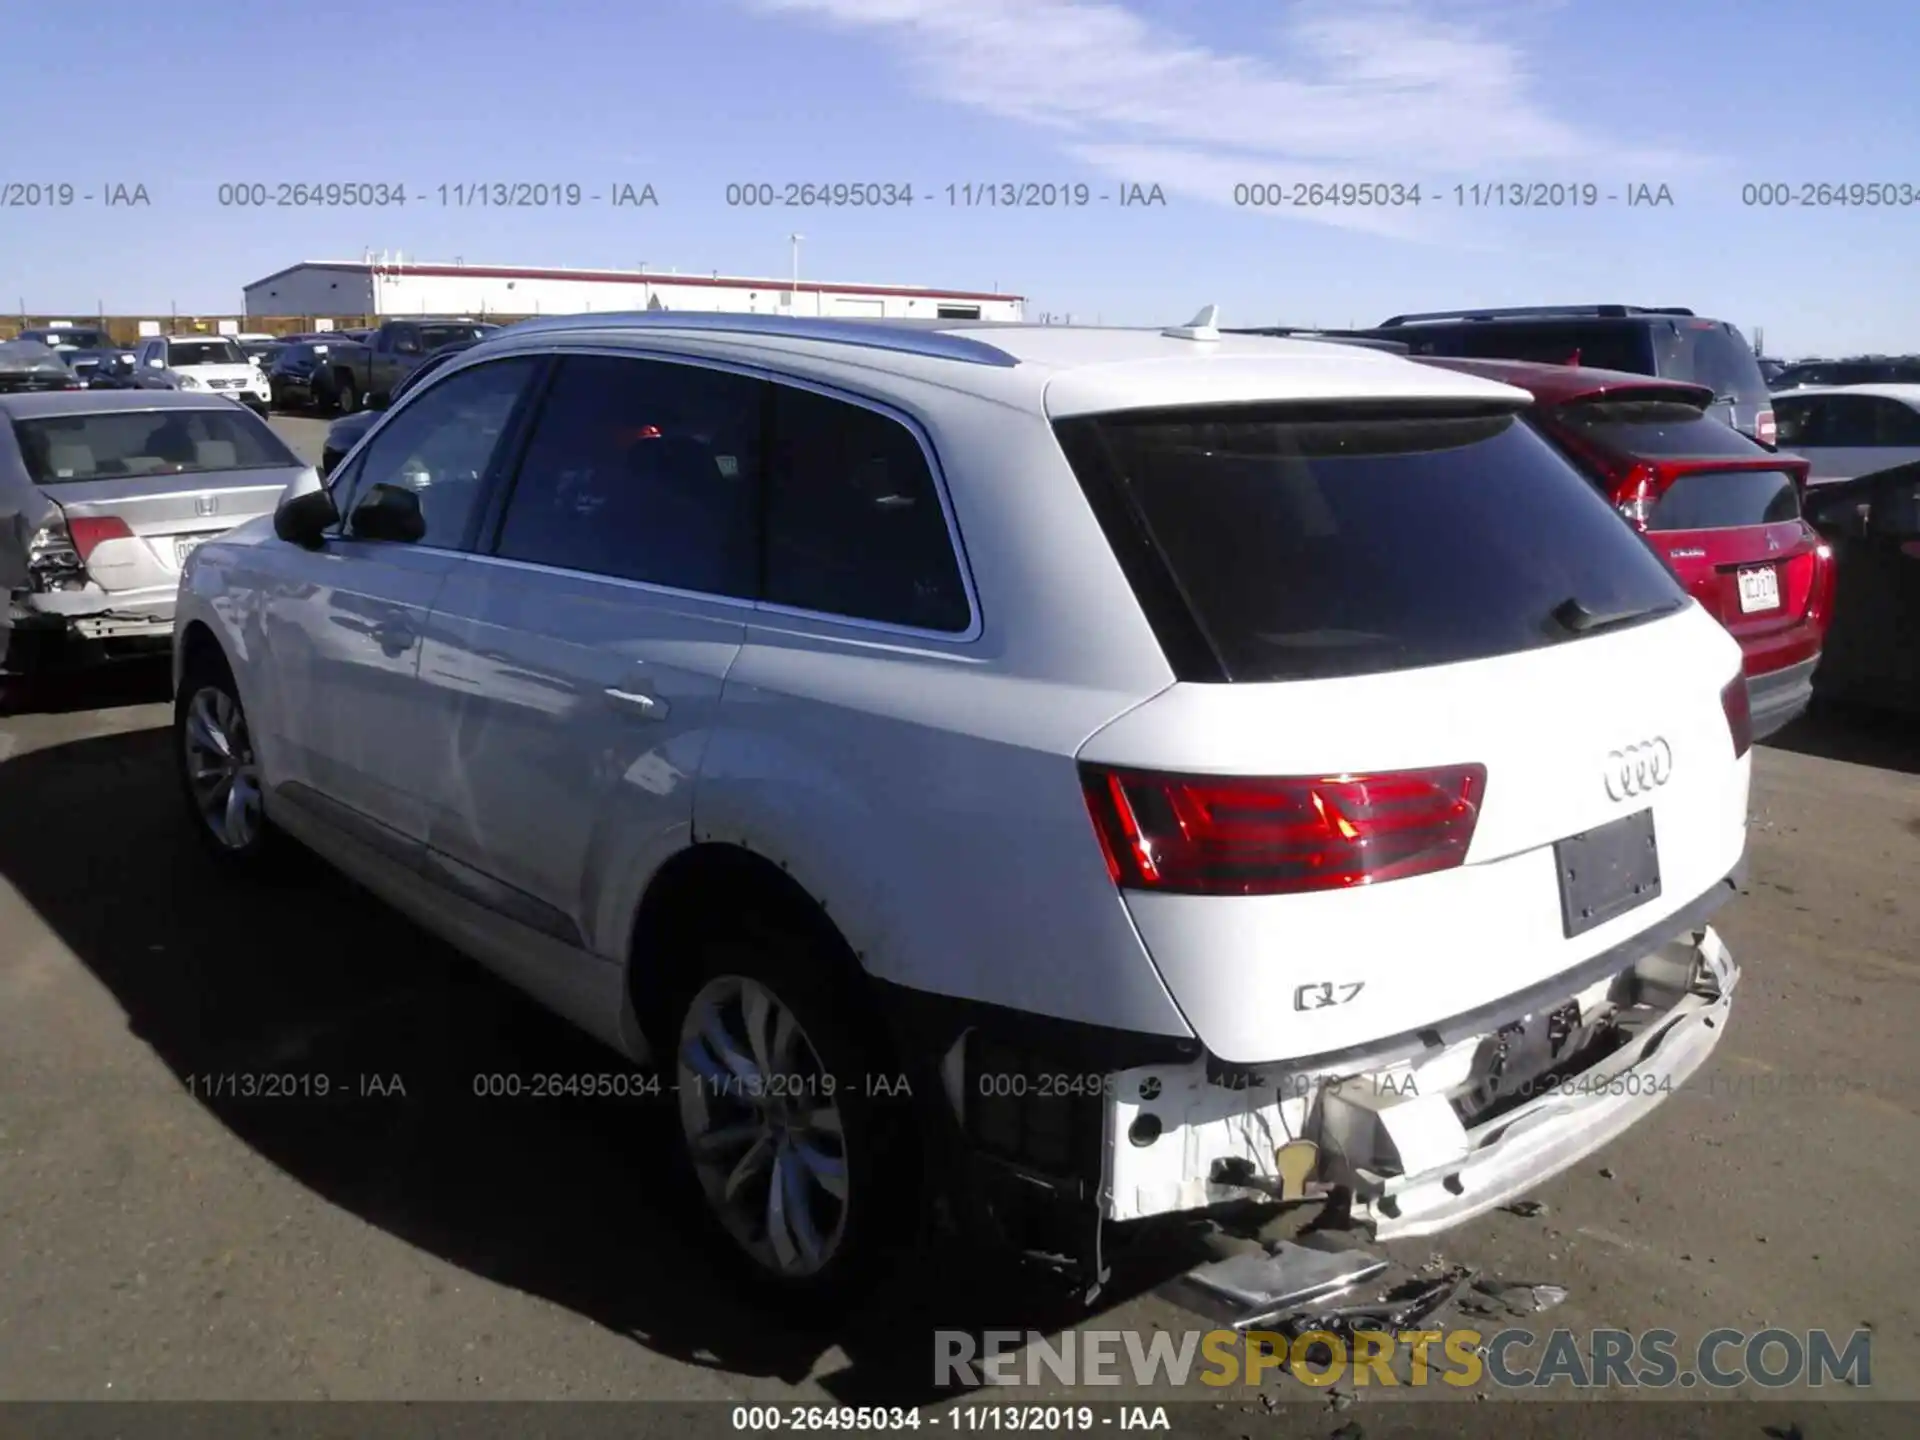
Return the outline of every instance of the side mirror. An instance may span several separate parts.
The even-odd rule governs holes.
[[[364,408],[371,411],[383,411],[389,408],[391,404],[391,396],[387,394],[377,394],[370,392],[364,398]]]
[[[426,535],[426,524],[417,493],[403,487],[384,483],[374,485],[354,508],[349,525],[350,532],[358,538],[413,543]]]
[[[325,532],[338,523],[339,516],[330,492],[325,487],[301,488],[301,482],[297,480],[283,497],[275,511],[274,524],[275,533],[281,539],[308,549],[316,549],[321,545]]]

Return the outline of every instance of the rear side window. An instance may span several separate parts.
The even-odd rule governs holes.
[[[16,439],[28,473],[37,484],[46,485],[140,476],[217,473],[254,468],[298,468],[301,463],[274,433],[245,410],[223,404],[220,409],[173,409],[56,416],[14,421]]]
[[[1876,415],[1872,397],[1854,394],[1809,396],[1797,398],[1783,397],[1775,401],[1780,444],[1784,447],[1868,447],[1876,444]]]
[[[1467,323],[1443,326],[1417,325],[1374,332],[1409,344],[1412,354],[1460,358],[1523,360],[1562,365],[1576,365],[1642,374],[1656,374],[1655,359],[1646,325],[1611,323]]]
[[[1537,434],[1510,415],[1450,417],[1234,408],[1086,418],[1061,422],[1059,436],[1150,619],[1184,678],[1274,682],[1389,672],[1511,654],[1576,638],[1560,620],[1572,600],[1586,613],[1628,620],[1679,609],[1686,599],[1670,572],[1593,487]],[[1216,674],[1197,668],[1165,598],[1171,593],[1217,663]]]
[[[1787,522],[1800,518],[1799,492],[1790,474],[1780,471],[1731,471],[1688,474],[1677,477],[1658,499],[1646,522],[1649,531],[1684,531],[1718,529]]]
[[[699,366],[650,360],[588,355],[564,357],[540,412],[504,514],[496,552],[503,557],[708,594],[751,599],[755,590],[757,494],[765,385],[757,379]]]
[[[787,385],[775,385],[766,501],[765,601],[848,618],[949,633],[967,631],[972,617],[955,547],[927,456],[915,435],[902,422],[871,409]]]
[[[1873,415],[1873,444],[1879,446],[1920,446],[1920,412],[1899,401],[1876,397],[1871,400]]]
[[[1578,403],[1553,410],[1552,417],[1559,425],[1622,455],[1652,458],[1684,457],[1753,456],[1768,453],[1760,446],[1732,428],[1712,418],[1696,405],[1668,400],[1620,399]]]

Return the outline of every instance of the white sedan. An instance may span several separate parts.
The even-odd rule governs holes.
[[[1889,383],[1804,388],[1774,396],[1779,448],[1803,455],[1811,462],[1811,480],[1815,483],[1842,481],[1920,459],[1920,384]]]

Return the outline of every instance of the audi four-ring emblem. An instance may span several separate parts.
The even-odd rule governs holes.
[[[1616,801],[1643,794],[1666,783],[1673,771],[1673,752],[1665,737],[1655,737],[1611,752],[1608,756],[1603,770],[1607,794]]]

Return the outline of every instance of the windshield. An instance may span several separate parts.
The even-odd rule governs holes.
[[[118,477],[175,474],[206,474],[258,468],[299,468],[300,463],[272,431],[241,408],[223,405],[220,409],[175,409],[52,416],[15,420],[13,428],[27,473],[40,486]]]
[[[1638,618],[1682,607],[1686,597],[1661,561],[1569,463],[1515,417],[1378,417],[1358,414],[1302,419],[1279,406],[1262,413],[1221,409],[1063,421],[1060,436],[1129,575],[1141,586],[1140,541],[1144,537],[1230,680],[1275,681],[1378,673],[1494,657],[1570,640],[1574,633],[1553,618],[1574,602],[1581,612]],[[1121,492],[1117,506],[1098,498],[1105,488]]]
[[[48,345],[64,349],[94,349],[110,347],[111,341],[98,330],[66,329],[24,332],[21,338],[36,340]]]
[[[222,339],[170,341],[167,348],[167,363],[170,368],[193,366],[231,364],[247,364],[246,356],[233,341]]]

